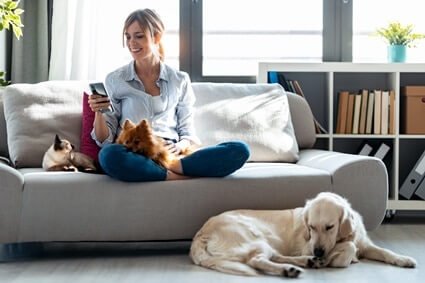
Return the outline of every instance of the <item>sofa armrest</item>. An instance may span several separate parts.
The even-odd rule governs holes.
[[[388,191],[388,176],[386,168],[383,162],[379,159],[374,157],[355,155],[323,150],[310,149],[300,151],[300,158],[297,164],[327,171],[331,175],[333,191],[348,199],[354,209],[358,211],[362,216],[367,230],[372,230],[378,227],[384,218],[387,205]]]
[[[20,218],[22,206],[22,199],[24,180],[23,175],[17,170],[7,164],[4,160],[0,162],[0,228],[0,243],[7,243],[16,242],[18,238],[18,234],[20,223]]]

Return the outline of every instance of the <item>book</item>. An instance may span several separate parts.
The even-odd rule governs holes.
[[[358,155],[361,155],[366,156],[370,155],[373,149],[373,147],[366,142],[361,146],[360,152],[359,150]]]
[[[361,102],[360,116],[359,131],[358,129],[359,134],[365,134],[366,132],[366,123],[367,113],[368,95],[368,90],[366,89],[362,89],[361,92],[362,97]]]
[[[368,98],[367,115],[366,122],[366,126],[365,133],[367,134],[371,134],[372,132],[373,119],[374,103],[374,93],[372,90],[369,94]]]
[[[375,90],[374,93],[375,93],[375,97],[374,102],[375,100],[374,107],[374,114],[373,129],[373,133],[376,134],[380,134],[381,132],[381,98],[382,94],[381,90]]]
[[[389,95],[389,134],[395,134],[395,94],[394,90],[390,90]]]
[[[418,187],[420,183],[424,178],[425,174],[425,151],[424,151],[415,164],[400,188],[399,192],[399,196],[400,195],[407,199],[410,199],[413,195],[415,191]]]
[[[384,160],[384,159],[387,155],[390,150],[390,146],[384,143],[381,143],[380,147],[377,150],[373,156],[379,158],[379,159]]]
[[[352,133],[353,125],[353,121],[354,105],[354,101],[355,95],[353,94],[349,94],[348,103],[347,117],[346,128],[346,133]]]
[[[353,127],[352,132],[353,134],[357,134],[359,133],[359,129],[360,115],[361,105],[362,95],[360,94],[355,94],[354,97],[355,97],[354,101],[354,105],[353,122]]]
[[[278,78],[278,73],[274,71],[270,71],[266,74],[268,74],[268,83],[279,83]]]
[[[278,75],[278,83],[282,85],[285,91],[290,91],[289,84],[288,86],[287,80],[284,75],[283,73],[279,72]]]
[[[384,135],[388,134],[389,120],[389,95],[389,91],[385,90],[381,92],[381,134],[385,134]]]
[[[346,124],[348,105],[348,100],[349,92],[347,91],[340,91],[338,97],[338,111],[337,120],[336,133],[341,134],[345,134],[346,128]]]

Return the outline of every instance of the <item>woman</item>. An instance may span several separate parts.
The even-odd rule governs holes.
[[[124,146],[112,143],[120,130],[120,126],[127,118],[136,123],[143,119],[150,121],[154,133],[168,141],[167,149],[177,154],[189,146],[201,143],[194,133],[193,116],[193,105],[195,100],[189,77],[186,73],[178,71],[163,63],[164,56],[161,41],[164,30],[163,22],[154,11],[147,9],[135,11],[129,15],[125,22],[123,32],[127,46],[134,60],[129,64],[114,71],[106,77],[105,84],[109,94],[106,98],[91,94],[88,104],[95,113],[94,128],[92,132],[92,137],[102,148],[99,154],[99,162],[104,171],[111,177],[125,181],[152,181],[184,179],[188,176],[199,177],[220,177],[228,175],[242,167],[249,157],[249,148],[244,142],[229,142],[210,147],[203,148],[184,158],[167,171],[145,156],[128,151]],[[111,102],[115,112],[102,113],[101,110],[109,107]]]

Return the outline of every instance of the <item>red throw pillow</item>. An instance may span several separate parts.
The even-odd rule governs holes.
[[[91,132],[93,128],[93,124],[95,116],[95,114],[90,108],[88,102],[88,94],[84,91],[83,98],[83,104],[82,125],[80,141],[80,152],[85,154],[97,161],[98,159],[98,154],[100,147],[96,143],[91,137]]]

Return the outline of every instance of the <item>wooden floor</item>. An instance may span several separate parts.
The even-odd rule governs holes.
[[[402,283],[425,282],[425,217],[412,221],[394,219],[391,223],[382,224],[377,230],[369,233],[370,237],[378,244],[392,250],[412,256],[418,261],[418,267],[414,269],[405,269],[369,261],[364,261],[344,269],[333,269],[307,270],[299,279],[285,279],[265,275],[254,278],[223,274],[193,265],[188,256],[189,243],[166,243],[167,249],[163,249],[164,243],[143,244],[137,243],[124,244],[116,243],[96,244],[50,244],[45,246],[40,250],[35,247],[14,247],[13,254],[18,258],[12,258],[9,250],[3,249],[3,261],[7,256],[7,261],[0,262],[0,282],[16,283],[38,282],[36,283],[95,282],[109,283],[116,282],[143,282],[156,283],[183,282],[187,283],[196,282],[230,282],[234,283],[259,282],[281,282],[281,280],[294,280],[298,282],[345,282],[349,283],[370,282]]]

